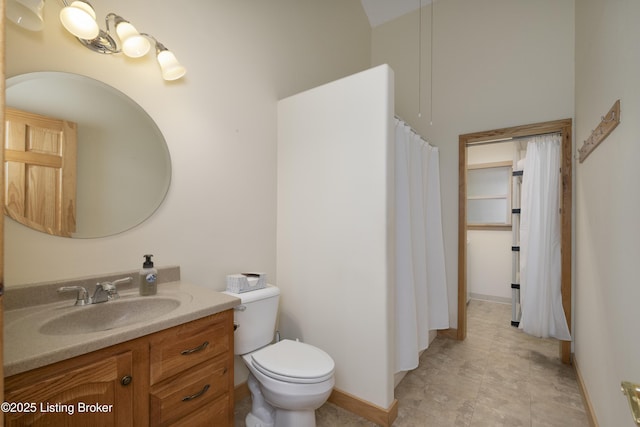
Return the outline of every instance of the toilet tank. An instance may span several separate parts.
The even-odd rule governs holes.
[[[272,342],[274,338],[280,291],[277,287],[268,284],[265,288],[241,293],[234,293],[227,291],[223,292],[241,299],[241,304],[234,309],[234,322],[238,326],[234,334],[234,354],[239,355],[246,354],[265,346]]]

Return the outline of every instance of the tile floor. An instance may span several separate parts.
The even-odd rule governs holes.
[[[408,373],[395,390],[396,397],[399,401],[399,413],[393,427],[496,427],[500,426],[509,427],[527,426],[532,427],[589,427],[573,368],[559,363],[557,341],[533,338],[510,326],[511,307],[505,304],[472,300],[468,308],[468,338],[462,342],[438,337],[423,354],[418,368]],[[317,411],[317,427],[339,427],[374,426],[376,425],[328,402]],[[236,403],[235,427],[244,426],[244,418],[250,407],[250,397]]]

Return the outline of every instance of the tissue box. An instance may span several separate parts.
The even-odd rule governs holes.
[[[227,286],[226,290],[235,293],[241,293],[264,288],[266,287],[266,273],[242,273],[236,274],[228,275],[226,279]]]

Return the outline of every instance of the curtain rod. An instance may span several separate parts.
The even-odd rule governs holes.
[[[407,122],[397,115],[394,115],[394,118],[397,120],[401,121],[405,126],[409,127],[412,132],[418,135],[422,138],[422,135],[416,131],[413,127],[408,124]]]
[[[435,148],[435,146],[433,145],[428,141],[418,132],[405,121],[400,117],[398,115],[394,115],[395,119],[401,122],[410,129],[410,131],[419,137],[427,144],[430,146]]]
[[[561,135],[561,132],[547,132],[545,133],[533,134],[515,137],[497,138],[498,139],[484,140],[471,142],[467,142],[466,145],[467,146],[483,145],[488,144],[501,142],[512,141],[527,139],[539,136],[554,135]]]

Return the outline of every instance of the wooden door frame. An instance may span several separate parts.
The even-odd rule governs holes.
[[[5,125],[4,117],[5,101],[5,0],[0,0],[0,142],[2,147],[4,147]],[[3,300],[4,286],[4,214],[3,209],[0,212],[1,217],[0,222],[0,401],[4,401],[4,383],[3,360],[3,342],[4,338],[3,333],[3,308],[4,304]],[[0,188],[4,189],[4,174],[0,174]],[[0,194],[0,206],[4,206],[4,190]],[[0,164],[4,165],[3,156],[4,150],[0,148]],[[4,416],[0,415],[0,427],[4,426]]]
[[[466,299],[467,291],[467,214],[466,199],[467,181],[466,177],[467,161],[467,146],[475,143],[504,140],[549,133],[560,133],[562,137],[561,162],[562,195],[561,206],[561,290],[563,307],[570,332],[572,332],[572,195],[572,119],[559,120],[460,135],[459,140],[459,185],[458,252],[458,324],[456,334],[458,340],[466,339],[467,325]],[[563,363],[571,364],[571,341],[560,341],[560,357]]]

